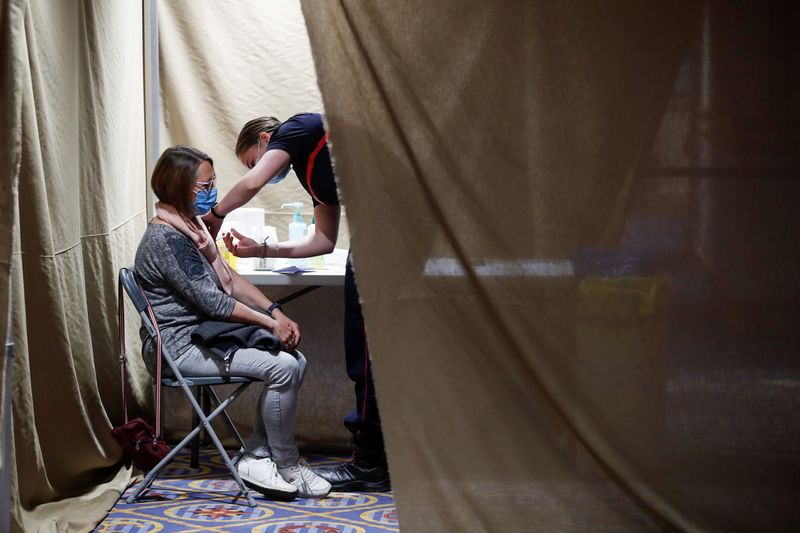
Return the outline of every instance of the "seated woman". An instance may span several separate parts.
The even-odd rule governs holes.
[[[294,421],[298,392],[304,376],[306,360],[296,348],[300,341],[299,327],[248,281],[229,268],[219,255],[214,241],[199,218],[210,210],[217,198],[212,158],[189,146],[174,146],[164,151],[155,166],[150,183],[159,201],[156,205],[156,215],[148,226],[136,253],[135,268],[158,321],[164,345],[168,346],[178,368],[184,375],[199,376],[225,375],[253,377],[264,381],[265,386],[256,415],[254,430],[247,443],[247,452],[236,466],[245,484],[268,498],[290,500],[296,497],[324,497],[332,489],[329,483],[315,474],[299,456],[294,440]],[[225,321],[259,326],[271,332],[279,339],[285,350],[266,351],[256,348],[239,348],[227,364],[204,346],[193,343],[191,335],[198,326],[207,321]],[[148,367],[155,368],[155,348],[153,342],[146,342],[143,351]]]

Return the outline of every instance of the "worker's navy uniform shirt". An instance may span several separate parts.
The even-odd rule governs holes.
[[[338,194],[321,114],[315,113],[304,113],[293,116],[287,120],[272,134],[267,150],[280,149],[285,151],[291,156],[291,165],[301,184],[312,197],[314,206],[321,204],[332,205],[339,205]]]

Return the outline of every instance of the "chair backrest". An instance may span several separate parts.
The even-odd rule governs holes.
[[[129,298],[133,304],[143,323],[148,332],[152,337],[156,337],[156,330],[152,321],[148,313],[149,303],[140,286],[137,280],[135,272],[124,267],[119,270],[119,282],[125,290]]]
[[[157,326],[154,322],[155,316],[134,271],[124,267],[119,270],[119,283],[124,289],[134,306],[150,336],[155,340],[161,353],[156,355],[156,365],[154,378],[155,384],[155,392],[156,434],[161,436],[161,386],[164,379],[162,364],[162,358],[167,364],[171,375],[179,382],[183,383],[184,379],[170,355],[167,348],[162,345],[160,340],[156,340],[159,335]],[[124,316],[123,303],[120,299],[120,328],[121,350],[124,355]],[[123,402],[125,401],[123,388]],[[123,384],[125,379],[123,374]],[[124,365],[122,365],[124,373]]]
[[[134,270],[124,267],[119,270],[119,282],[125,290],[134,306],[150,336],[155,343],[158,333],[157,324],[154,324],[155,315],[145,294]],[[179,377],[180,375],[174,363],[168,347],[161,344],[161,352],[163,359],[167,364],[172,376]],[[157,356],[156,365],[160,368],[162,359]]]

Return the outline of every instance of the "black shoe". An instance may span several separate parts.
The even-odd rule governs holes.
[[[386,492],[392,490],[387,466],[370,466],[363,463],[351,461],[334,467],[321,467],[315,469],[315,473],[330,483],[333,491],[348,492]]]

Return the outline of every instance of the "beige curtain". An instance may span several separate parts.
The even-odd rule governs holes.
[[[236,0],[225,3],[224,10],[214,2],[196,2],[189,0],[158,1],[161,112],[160,135],[161,150],[175,144],[189,144],[205,151],[214,159],[220,198],[231,188],[246,171],[233,153],[239,131],[248,120],[269,114],[283,120],[299,112],[323,112],[306,29],[298,0]],[[245,207],[264,207],[268,224],[276,226],[279,239],[287,240],[287,228],[293,213],[292,209],[280,209],[283,203],[302,202],[306,224],[311,222],[312,202],[291,171],[289,177],[278,186],[264,187]],[[346,216],[342,217],[338,246],[348,248]]]
[[[338,179],[351,222],[352,249],[364,308],[400,524],[407,531],[490,531],[795,530],[800,524],[798,381],[798,181],[798,7],[786,3],[518,2],[305,2],[303,6],[329,126]]]
[[[13,450],[12,529],[16,531],[79,531],[92,529],[114,503],[130,478],[130,471],[118,467],[120,451],[110,434],[111,426],[122,422],[116,342],[116,269],[131,262],[145,221],[143,86],[142,71],[142,8],[139,2],[12,0],[3,3],[2,32],[3,171],[2,220],[2,272],[3,318],[8,287],[13,285],[15,357],[13,371]],[[145,383],[134,377],[132,405],[135,414],[147,396]],[[142,374],[138,357],[132,363],[134,373]],[[128,331],[134,337],[138,323]]]

